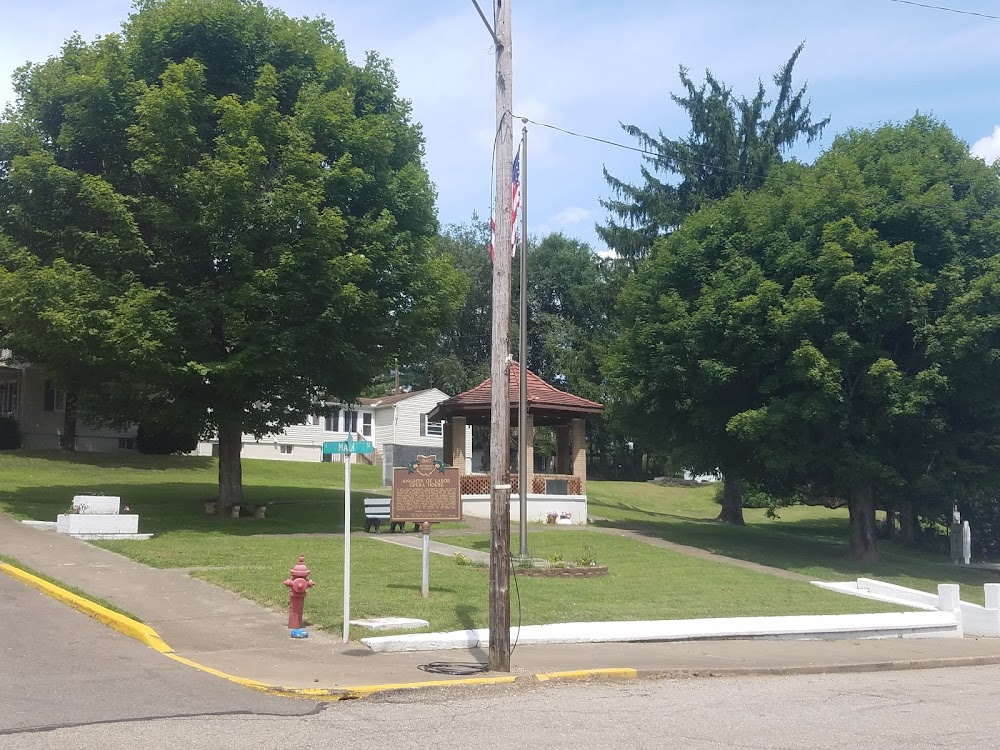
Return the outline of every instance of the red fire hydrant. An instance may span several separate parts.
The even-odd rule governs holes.
[[[314,585],[314,581],[308,579],[310,572],[304,561],[304,555],[299,555],[297,564],[290,571],[291,578],[285,580],[283,584],[290,589],[290,593],[288,627],[292,629],[298,629],[302,627],[303,613],[305,596],[308,588]]]

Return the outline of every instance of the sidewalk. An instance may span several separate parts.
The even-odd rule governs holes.
[[[177,654],[199,664],[241,678],[288,688],[336,688],[459,680],[422,671],[418,666],[431,662],[487,661],[487,654],[478,649],[421,653],[374,653],[356,642],[345,644],[332,634],[312,630],[308,639],[290,639],[286,616],[266,609],[178,570],[150,568],[82,541],[48,531],[34,530],[0,513],[0,551],[31,568],[127,610],[152,627]],[[523,646],[516,649],[511,660],[513,675],[614,668],[636,669],[636,676],[754,674],[844,671],[986,664],[1000,664],[1000,639],[938,639],[847,641],[690,641],[686,642]]]

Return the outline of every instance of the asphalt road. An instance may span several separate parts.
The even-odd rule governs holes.
[[[372,748],[392,750],[426,747],[438,750],[626,747],[633,750],[679,747],[688,750],[750,749],[755,750],[898,750],[993,748],[1000,733],[1000,667],[783,677],[465,687],[386,694],[359,701],[323,704],[263,696],[173,662],[6,577],[0,578],[0,750],[101,750],[118,747],[212,750],[272,748]]]
[[[180,664],[5,575],[0,573],[0,746],[21,746],[16,733],[95,724],[100,735],[109,723],[153,720],[174,717],[304,714],[317,709],[316,704],[263,695]]]

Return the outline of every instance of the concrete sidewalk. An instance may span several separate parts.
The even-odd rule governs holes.
[[[479,649],[422,653],[373,653],[358,643],[343,644],[333,635],[313,630],[308,639],[290,639],[284,614],[273,612],[178,570],[154,569],[64,535],[32,529],[0,513],[0,551],[25,565],[133,613],[156,631],[177,654],[215,670],[249,680],[291,688],[338,688],[462,679],[427,673],[418,667],[429,662],[486,661],[487,655]],[[797,641],[694,641],[665,643],[522,646],[514,651],[511,664],[515,675],[613,668],[637,670],[623,676],[818,672],[990,664],[1000,664],[1000,639],[963,639],[947,640]]]

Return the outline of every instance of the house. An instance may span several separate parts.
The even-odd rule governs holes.
[[[371,456],[353,455],[353,462],[382,463],[388,468],[404,465],[415,459],[416,455],[436,452],[443,457],[444,430],[440,422],[428,421],[427,414],[449,396],[445,393],[434,388],[376,398],[362,398],[357,405],[334,405],[329,415],[312,415],[302,424],[286,427],[282,432],[256,439],[253,435],[243,434],[243,458],[304,461],[342,460],[341,456],[322,456],[323,442],[344,441],[349,433],[360,439],[372,441],[375,453]],[[217,439],[199,443],[196,453],[200,455],[216,455],[218,451]],[[471,427],[466,437],[469,448],[465,455],[471,455]]]
[[[23,448],[31,450],[59,450],[64,427],[66,399],[65,393],[54,378],[41,367],[17,361],[10,350],[4,349],[0,351],[0,415],[15,418],[21,430]],[[133,451],[136,447],[136,427],[121,430],[97,427],[78,419],[75,450],[89,452]]]

